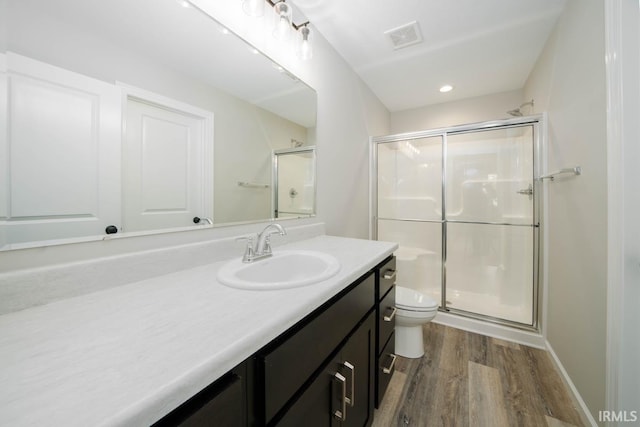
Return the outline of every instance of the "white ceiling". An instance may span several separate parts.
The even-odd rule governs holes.
[[[323,35],[354,69],[390,111],[397,111],[461,99],[514,90],[522,88],[565,4],[564,0],[291,0],[311,22],[312,27]],[[424,42],[394,51],[391,41],[383,32],[417,20]],[[438,92],[443,84],[454,85],[454,90],[445,94]]]

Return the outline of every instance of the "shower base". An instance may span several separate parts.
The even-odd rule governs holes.
[[[520,323],[524,325],[532,326],[532,314],[530,305],[512,305],[503,301],[499,296],[468,291],[461,291],[453,289],[448,289],[446,294],[447,308],[461,310],[486,316],[493,318],[506,320],[512,322]],[[441,293],[440,289],[422,290],[437,302],[441,302]]]

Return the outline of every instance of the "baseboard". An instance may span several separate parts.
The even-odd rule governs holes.
[[[539,333],[511,328],[496,324],[482,321],[476,319],[468,318],[449,313],[439,312],[432,322],[483,335],[501,339],[541,349],[546,349],[544,337]]]
[[[548,341],[546,341],[546,348],[552,359],[556,368],[560,374],[568,388],[571,390],[572,396],[583,419],[583,421],[592,426],[597,427],[598,425],[574,384]]]

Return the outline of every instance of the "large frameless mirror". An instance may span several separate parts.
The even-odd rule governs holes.
[[[0,1],[0,59],[0,250],[102,238],[110,232],[118,236],[267,220],[273,217],[273,151],[315,145],[316,95],[312,89],[194,7],[184,7],[174,0],[151,0],[95,2],[80,0]],[[314,215],[313,202],[300,216]]]

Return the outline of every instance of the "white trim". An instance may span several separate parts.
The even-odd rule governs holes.
[[[551,357],[551,358],[564,381],[571,391],[581,413],[582,418],[590,423],[591,426],[595,427],[599,426],[591,414],[586,404],[563,366],[555,352],[548,341],[546,341],[546,348]]]
[[[621,0],[605,1],[605,43],[607,102],[607,187],[608,201],[607,210],[608,214],[607,243],[607,329],[605,409],[618,410],[619,400],[618,396],[623,305],[624,267],[623,253],[624,235],[624,177],[623,108],[622,33]]]
[[[541,349],[546,349],[545,340],[540,333],[521,330],[479,320],[455,315],[450,313],[438,312],[432,323],[440,324],[471,332],[521,344]]]

